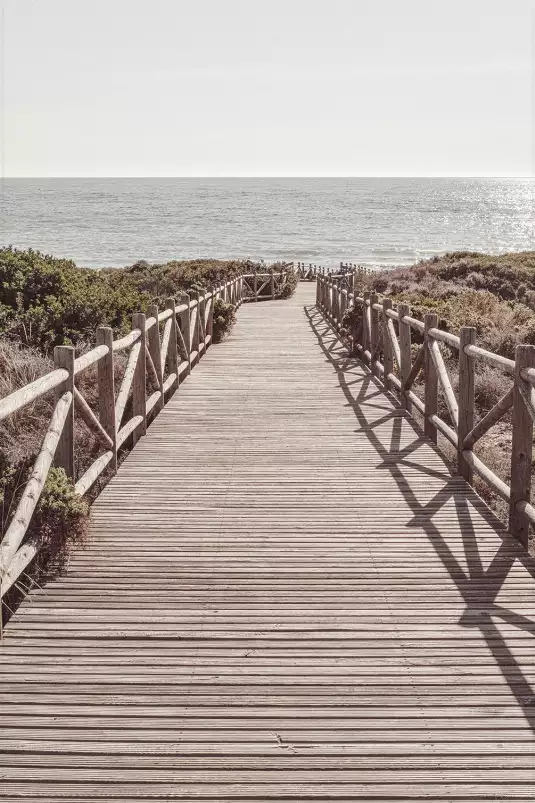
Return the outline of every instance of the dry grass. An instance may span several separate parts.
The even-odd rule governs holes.
[[[427,311],[438,314],[440,328],[457,334],[462,326],[473,326],[477,329],[478,344],[493,352],[513,359],[516,346],[523,343],[535,344],[535,251],[495,257],[483,254],[454,253],[419,263],[409,268],[378,272],[364,277],[359,290],[373,292],[392,298],[394,305],[403,302],[410,304],[412,316],[421,319]],[[511,415],[507,414],[476,444],[475,452],[494,473],[510,484],[512,440]],[[476,380],[475,393],[476,421],[486,414],[511,387],[512,378],[483,363],[476,362]],[[506,526],[508,519],[508,505],[493,493],[483,481],[476,477],[474,483],[476,489]],[[440,345],[454,391],[458,392],[458,355],[447,347]],[[439,436],[441,447],[452,469],[456,470],[456,453],[449,443]],[[439,416],[452,425],[444,398],[439,396]],[[423,399],[424,393],[423,382],[419,380],[412,389]],[[357,307],[353,321],[348,321],[348,326],[354,326],[361,316]],[[413,331],[413,342],[422,343],[422,336]],[[535,471],[532,480],[532,498],[535,498]]]

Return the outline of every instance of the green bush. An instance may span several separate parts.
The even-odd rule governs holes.
[[[298,280],[297,275],[294,271],[288,271],[286,275],[286,280],[284,285],[275,294],[276,298],[283,299],[289,298],[294,294],[298,284]]]
[[[213,319],[213,343],[220,343],[231,330],[236,321],[236,315],[234,306],[226,302],[222,299],[216,299],[214,306]]]
[[[368,275],[363,280],[361,289],[390,297],[396,303],[409,303],[413,317],[423,318],[426,312],[435,312],[439,318],[439,327],[457,333],[463,325],[476,327],[480,345],[509,358],[513,357],[517,345],[521,343],[535,344],[535,251],[497,256],[467,252],[454,252],[419,263],[408,268],[383,271]],[[413,333],[414,340],[418,340],[417,334]]]
[[[28,528],[27,537],[37,536],[41,545],[38,555],[38,573],[43,574],[61,568],[67,556],[67,549],[70,544],[82,542],[87,532],[89,507],[75,491],[73,482],[68,479],[63,469],[50,468],[44,487]],[[1,530],[2,537],[9,524],[24,488],[33,468],[33,460],[25,461],[17,466],[10,464],[0,454],[0,490]]]
[[[11,248],[0,249],[0,333],[19,340],[26,345],[35,346],[47,353],[53,346],[64,344],[72,345],[93,340],[96,327],[103,324],[112,326],[117,333],[124,331],[129,327],[132,312],[146,306],[149,297],[137,290],[134,284],[128,281],[121,282],[120,287],[114,288],[99,271],[79,268],[70,260],[57,259],[32,250],[22,251]]]

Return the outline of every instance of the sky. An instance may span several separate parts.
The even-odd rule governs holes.
[[[533,58],[534,0],[145,0],[0,0],[3,11],[1,126],[3,176],[323,176],[532,175],[535,156]]]

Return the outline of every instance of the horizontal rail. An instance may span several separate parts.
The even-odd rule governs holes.
[[[0,422],[4,419],[58,387],[68,379],[69,375],[68,371],[64,369],[56,369],[14,392],[0,401]]]
[[[75,491],[82,497],[93,485],[98,478],[104,471],[110,463],[114,456],[114,452],[111,450],[98,457],[78,481],[75,486]]]
[[[515,361],[509,359],[493,353],[479,347],[472,345],[466,345],[464,349],[465,354],[473,358],[478,359],[486,363],[502,370],[508,374],[514,374],[515,368]]]
[[[24,489],[13,517],[0,545],[0,578],[8,570],[11,562],[23,539],[42,492],[46,479],[57,449],[73,400],[73,394],[67,391],[59,399],[55,407],[39,453],[35,462],[31,476]]]
[[[141,331],[138,329],[134,329],[127,335],[120,339],[113,341],[113,353],[119,352],[131,347],[138,341],[141,336]]]
[[[97,347],[75,359],[74,364],[74,372],[75,376],[85,370],[92,365],[96,363],[109,353],[109,348],[104,345]]]

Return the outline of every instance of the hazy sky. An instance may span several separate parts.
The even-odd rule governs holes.
[[[4,174],[10,176],[455,175],[529,175],[532,170],[532,24],[534,0],[0,0],[4,8]]]

